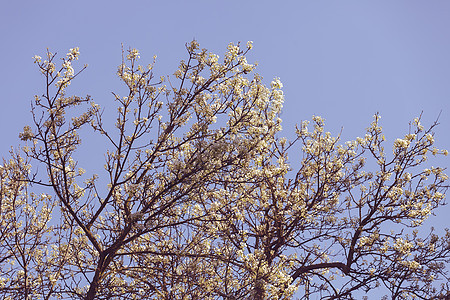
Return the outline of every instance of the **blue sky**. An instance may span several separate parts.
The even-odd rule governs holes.
[[[44,54],[47,48],[63,56],[70,47],[79,46],[82,54],[79,64],[89,63],[89,68],[72,88],[72,93],[91,94],[99,104],[108,104],[119,81],[115,77],[116,67],[120,62],[121,46],[139,48],[142,60],[150,63],[154,54],[158,56],[156,71],[162,74],[172,74],[181,60],[187,56],[183,45],[194,38],[203,46],[221,55],[229,42],[254,40],[254,48],[248,61],[259,61],[258,72],[269,82],[276,75],[284,82],[286,101],[283,116],[285,130],[291,130],[294,124],[315,114],[325,118],[331,131],[337,134],[342,126],[347,139],[361,135],[376,111],[381,113],[385,130],[394,137],[401,134],[407,129],[409,121],[423,111],[425,121],[432,122],[442,110],[438,132],[439,145],[450,147],[450,141],[447,133],[450,128],[449,102],[450,92],[450,3],[446,1],[286,1],[276,4],[272,1],[133,1],[79,1],[4,1],[0,8],[0,28],[2,40],[0,54],[3,70],[0,74],[2,91],[0,117],[2,132],[2,152],[16,142],[17,133],[29,119],[29,103],[34,94],[39,94],[43,87],[42,80],[31,58],[35,54]]]
[[[254,42],[254,48],[249,57],[249,62],[259,62],[257,70],[269,84],[273,77],[279,76],[284,85],[285,105],[282,116],[285,135],[292,136],[295,124],[314,115],[325,117],[328,130],[337,135],[343,127],[343,141],[362,136],[374,113],[379,112],[388,141],[407,133],[409,122],[423,111],[423,125],[430,125],[440,113],[440,125],[436,131],[437,148],[450,148],[450,2],[441,0],[429,1],[404,0],[396,1],[379,0],[375,1],[233,1],[63,1],[3,1],[0,5],[0,58],[2,69],[0,73],[0,119],[1,155],[6,156],[10,145],[18,146],[18,134],[26,124],[30,123],[30,102],[35,94],[41,94],[44,87],[42,77],[33,63],[32,56],[36,54],[43,56],[47,48],[63,56],[70,47],[80,47],[81,55],[78,65],[89,64],[88,68],[80,78],[70,86],[69,92],[81,95],[89,94],[106,109],[113,104],[111,92],[119,89],[116,68],[121,60],[121,46],[139,48],[143,63],[151,63],[153,54],[157,55],[156,72],[161,75],[173,74],[180,60],[186,58],[185,43],[197,38],[201,46],[221,55],[229,42]],[[449,166],[450,156],[430,162],[445,167]],[[437,227],[448,227],[440,217],[431,223]],[[441,209],[441,217],[450,212],[450,207]]]

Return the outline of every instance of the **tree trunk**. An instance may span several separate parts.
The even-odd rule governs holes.
[[[89,290],[88,291],[85,297],[85,300],[94,300],[97,293],[101,278],[102,275],[104,270],[105,258],[103,254],[100,254],[100,256],[98,264],[93,278],[90,284]]]

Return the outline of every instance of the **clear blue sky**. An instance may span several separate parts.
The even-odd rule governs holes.
[[[70,92],[82,95],[89,94],[103,107],[113,104],[111,92],[117,89],[116,68],[121,59],[121,46],[139,48],[143,62],[150,63],[154,54],[158,55],[156,71],[161,74],[173,74],[180,60],[186,58],[185,43],[195,38],[201,45],[221,55],[229,42],[253,40],[254,46],[248,61],[260,63],[257,70],[268,83],[277,75],[284,82],[285,104],[283,118],[286,135],[291,135],[294,125],[316,114],[325,117],[329,131],[337,135],[343,126],[343,141],[363,135],[375,112],[380,112],[388,140],[402,136],[408,130],[408,122],[423,112],[424,125],[431,124],[441,111],[440,125],[436,132],[437,148],[450,149],[450,1],[383,0],[371,1],[243,1],[83,1],[1,1],[0,8],[0,58],[2,69],[0,73],[0,117],[1,155],[6,156],[10,145],[18,145],[18,133],[30,120],[30,102],[35,94],[42,94],[44,84],[31,57],[36,54],[43,56],[47,48],[63,56],[70,47],[79,46],[81,53],[79,67],[88,62],[89,67],[79,79],[71,85]],[[446,167],[450,165],[450,157],[442,158],[432,163]],[[449,227],[440,218],[432,223],[437,227]],[[450,213],[450,207],[445,207],[441,212]]]
[[[156,70],[162,74],[172,74],[180,60],[187,56],[183,45],[194,38],[203,46],[221,55],[229,42],[253,40],[255,45],[249,60],[259,62],[258,72],[269,82],[276,75],[284,82],[286,101],[283,116],[285,129],[290,130],[294,124],[315,114],[323,116],[332,131],[337,132],[344,126],[344,136],[349,139],[361,135],[376,111],[381,113],[385,129],[395,137],[407,129],[408,122],[423,111],[425,121],[432,122],[442,109],[438,139],[440,146],[450,147],[448,131],[450,124],[450,1],[357,1],[99,1],[3,1],[0,7],[0,25],[1,39],[0,56],[2,69],[0,73],[1,97],[0,121],[3,152],[16,142],[17,133],[29,119],[29,103],[34,94],[40,94],[43,87],[42,80],[31,58],[35,54],[44,54],[47,47],[63,56],[70,47],[79,46],[82,54],[79,64],[89,63],[89,68],[71,88],[72,93],[89,94],[102,105],[107,105],[112,98],[110,92],[117,89],[116,66],[120,63],[121,45],[139,48],[143,61],[150,62],[154,54],[158,55]]]

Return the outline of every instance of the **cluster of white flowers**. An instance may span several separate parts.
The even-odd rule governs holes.
[[[80,52],[79,51],[79,47],[75,47],[70,49],[69,50],[69,51],[66,56],[66,59],[69,61],[77,60],[79,56]]]
[[[359,246],[361,247],[368,248],[370,249],[374,243],[374,242],[379,240],[380,237],[378,232],[374,232],[368,236],[364,236],[360,237],[359,242]]]
[[[397,251],[402,255],[410,255],[410,252],[413,247],[413,244],[407,240],[406,240],[402,238],[397,238],[394,244],[393,243],[393,248]]]
[[[415,270],[419,269],[421,267],[420,263],[417,263],[419,262],[412,260],[413,261],[408,261],[402,260],[404,261],[400,261],[400,264],[408,268],[408,269]]]
[[[394,149],[397,148],[408,148],[410,144],[410,141],[405,139],[396,139],[394,143]]]
[[[139,51],[138,50],[133,48],[134,49],[129,50],[127,56],[127,60],[135,60],[140,58],[139,53]]]
[[[23,132],[19,134],[19,138],[22,140],[26,141],[27,140],[31,140],[34,136],[34,135],[30,126],[25,126]]]

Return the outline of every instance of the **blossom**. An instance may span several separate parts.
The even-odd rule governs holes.
[[[410,144],[410,141],[407,139],[396,139],[394,142],[394,148],[408,148]]]
[[[273,89],[280,89],[284,86],[283,85],[280,80],[279,78],[274,78],[274,79],[271,83],[272,90]]]
[[[19,134],[19,138],[24,141],[29,140],[31,140],[34,136],[33,131],[32,133],[31,127],[27,125],[27,126],[24,127],[24,131],[23,132]]]
[[[140,52],[136,49],[134,48],[128,51],[130,53],[127,55],[127,59],[130,60],[134,60],[138,58],[140,58],[139,53]]]
[[[76,47],[69,49],[69,51],[66,56],[66,59],[70,61],[73,60],[77,60],[79,56],[80,52],[79,51],[79,47]]]
[[[393,246],[393,248],[399,252],[404,255],[408,255],[413,246],[414,245],[410,242],[402,238],[397,238]]]
[[[34,62],[35,63],[40,63],[42,58],[41,56],[35,55],[33,56]]]

